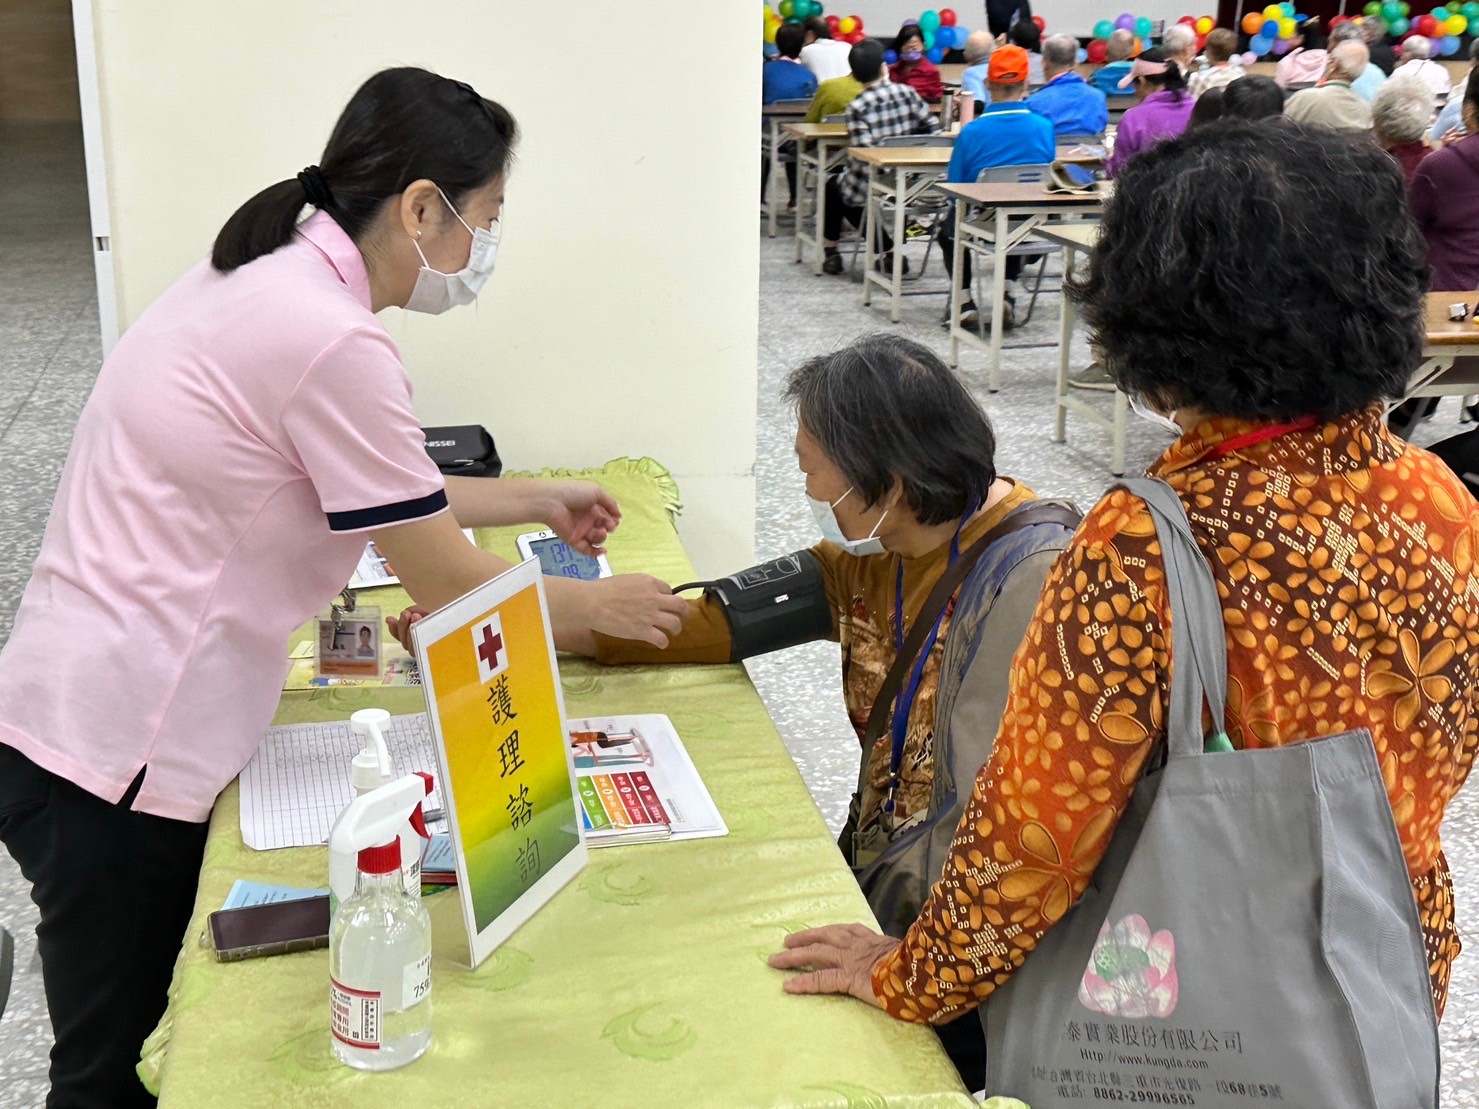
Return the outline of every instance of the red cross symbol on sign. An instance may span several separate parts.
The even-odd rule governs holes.
[[[499,615],[495,613],[487,620],[472,627],[472,639],[477,659],[480,682],[486,684],[508,669],[508,655]]]

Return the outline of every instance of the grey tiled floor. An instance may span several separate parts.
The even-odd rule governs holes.
[[[79,137],[71,131],[36,127],[0,130],[0,607],[0,640],[4,639],[36,549],[74,423],[97,369],[99,350]],[[861,308],[858,285],[845,278],[815,278],[808,267],[793,264],[790,239],[762,239],[757,547],[763,557],[813,543],[815,531],[803,497],[791,447],[792,422],[777,398],[786,372],[808,357],[871,329],[890,327],[884,315]],[[1032,324],[1008,336],[1010,344],[1042,344],[1008,353],[1006,387],[993,397],[986,394],[981,355],[964,354],[961,374],[987,407],[998,431],[1000,469],[1043,492],[1091,504],[1106,483],[1107,433],[1070,423],[1068,444],[1052,445],[1048,437],[1058,297],[1045,294]],[[834,827],[839,824],[856,775],[856,742],[843,724],[835,648],[818,645],[750,663],[751,672],[818,802]],[[0,1021],[0,1107],[38,1106],[44,1097],[50,1031],[34,951],[35,916],[24,881],[0,848],[0,921],[18,937],[17,978],[9,1008]],[[1445,1106],[1479,1109],[1479,935],[1473,936],[1470,953],[1460,960],[1444,1028]],[[1450,810],[1444,834],[1458,887],[1460,922],[1479,922],[1479,788],[1472,785]],[[901,329],[945,352],[944,332],[936,325],[942,299],[934,296],[908,299]],[[1130,467],[1144,466],[1164,447],[1168,436],[1132,421]],[[1436,438],[1452,429],[1452,403],[1423,434]]]

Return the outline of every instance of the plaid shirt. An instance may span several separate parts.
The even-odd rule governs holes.
[[[870,147],[897,136],[938,133],[940,129],[936,117],[922,98],[914,89],[906,85],[885,82],[863,89],[847,107],[847,123],[850,147]],[[838,181],[840,195],[846,204],[856,206],[864,203],[867,192],[867,168],[850,161]]]

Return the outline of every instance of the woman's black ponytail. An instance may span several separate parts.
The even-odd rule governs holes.
[[[251,198],[230,217],[217,236],[211,256],[214,269],[225,274],[289,244],[305,204],[326,212],[356,241],[368,230],[385,201],[421,178],[432,180],[456,206],[462,197],[507,172],[517,138],[517,124],[506,108],[477,94],[470,85],[415,68],[385,70],[370,78],[355,94],[338,121],[318,165],[307,167],[294,178],[268,187]]]

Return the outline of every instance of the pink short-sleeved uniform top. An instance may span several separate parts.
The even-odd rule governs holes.
[[[206,819],[218,793],[248,763],[272,717],[285,675],[287,637],[340,590],[352,574],[369,529],[428,517],[448,508],[442,477],[427,455],[398,351],[372,310],[367,272],[358,248],[330,217],[319,212],[306,221],[290,244],[225,276],[204,262],[179,279],[132,325],[105,362],[77,429],[37,560],[0,661],[0,743],[113,804],[146,768],[133,809],[189,822]]]

